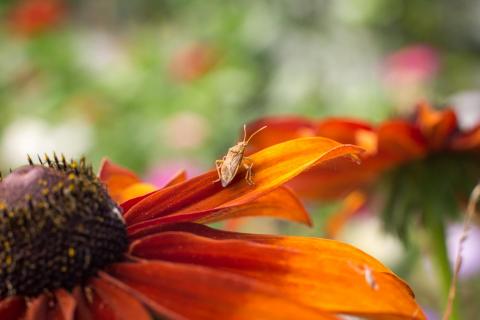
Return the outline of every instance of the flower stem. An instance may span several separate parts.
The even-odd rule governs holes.
[[[445,225],[441,215],[437,214],[434,212],[428,212],[427,227],[430,238],[434,265],[437,269],[437,277],[441,286],[442,298],[442,309],[448,299],[449,291],[452,277],[452,273],[449,261],[448,253],[446,244]],[[458,307],[456,303],[454,303],[450,319],[453,320],[457,320],[461,319],[458,314]]]

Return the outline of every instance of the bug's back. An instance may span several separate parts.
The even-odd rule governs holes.
[[[230,148],[229,149],[220,169],[221,177],[221,183],[224,188],[232,181],[236,174],[241,164],[243,157],[245,149],[245,145],[241,142],[236,145]]]

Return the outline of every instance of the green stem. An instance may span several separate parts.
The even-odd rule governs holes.
[[[446,244],[445,227],[444,223],[442,219],[442,215],[431,212],[428,214],[427,225],[427,229],[429,233],[431,244],[434,265],[437,269],[437,276],[441,286],[442,296],[442,309],[446,306],[448,298],[450,285],[451,285],[452,273],[449,261],[447,248]],[[461,319],[459,316],[458,307],[457,303],[454,303],[450,319],[453,320],[457,320]]]

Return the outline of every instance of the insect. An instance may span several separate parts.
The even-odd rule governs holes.
[[[218,175],[218,179],[213,182],[221,181],[221,185],[225,187],[231,182],[236,175],[240,166],[242,165],[245,167],[246,171],[245,179],[249,185],[253,185],[252,173],[253,161],[249,158],[244,155],[245,149],[252,137],[262,130],[266,128],[266,126],[261,128],[256,131],[246,140],[246,125],[244,125],[244,136],[243,141],[239,142],[234,146],[228,149],[227,153],[222,160],[216,160],[215,163]]]

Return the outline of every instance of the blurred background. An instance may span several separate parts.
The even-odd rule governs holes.
[[[419,99],[424,98],[439,104],[454,104],[477,114],[480,107],[480,3],[473,0],[409,1],[354,0],[318,1],[309,0],[283,1],[247,0],[243,1],[97,0],[71,1],[36,0],[16,1],[0,0],[0,168],[5,171],[25,162],[26,155],[55,151],[73,157],[85,154],[96,166],[104,156],[139,173],[147,180],[159,184],[179,169],[185,167],[191,176],[213,167],[213,163],[237,140],[243,124],[265,115],[295,114],[319,118],[329,116],[350,116],[377,122],[397,114],[407,114]],[[396,239],[384,235],[377,220],[367,220],[350,226],[343,239],[363,248],[396,270],[411,282],[426,309],[436,309],[433,279],[428,279],[429,261],[422,261],[413,268],[403,268],[409,256]],[[321,236],[322,222],[335,205],[320,208],[313,207],[317,228],[292,227],[266,220],[241,227],[253,230]],[[480,292],[477,264],[466,276],[469,284],[464,294],[467,302]],[[480,248],[480,232],[470,242],[473,258]],[[478,306],[474,303],[464,305],[472,315]],[[467,112],[461,120],[467,125],[471,118]]]

